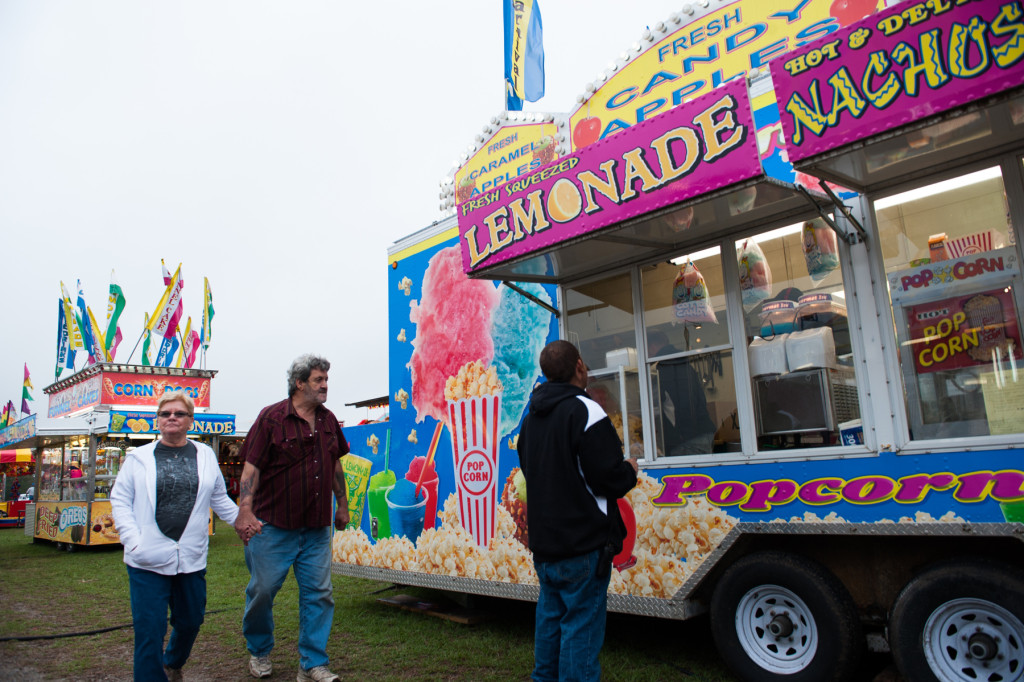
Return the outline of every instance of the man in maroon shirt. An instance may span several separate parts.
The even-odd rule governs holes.
[[[294,361],[288,373],[288,399],[262,409],[245,440],[240,453],[245,463],[240,481],[239,516],[236,524],[246,539],[245,558],[251,577],[246,592],[243,632],[250,655],[249,672],[255,678],[269,677],[272,672],[270,653],[274,645],[272,606],[275,596],[291,568],[299,586],[300,630],[298,640],[300,664],[297,680],[332,681],[339,679],[329,669],[326,648],[334,612],[333,588],[331,583],[332,493],[337,502],[333,518],[335,528],[343,529],[349,520],[344,473],[339,459],[349,451],[338,420],[326,407],[329,361],[318,356],[304,355]]]

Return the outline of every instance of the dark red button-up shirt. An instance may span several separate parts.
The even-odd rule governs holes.
[[[321,405],[315,411],[315,429],[311,430],[309,424],[295,411],[290,398],[262,409],[241,447],[240,456],[259,470],[259,480],[253,504],[253,511],[256,517],[274,526],[289,529],[330,526],[333,522],[332,508],[335,462],[350,451],[339,422],[331,411]]]

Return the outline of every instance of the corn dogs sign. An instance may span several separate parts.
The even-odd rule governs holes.
[[[458,209],[463,265],[467,272],[508,260],[761,174],[750,104],[743,80],[721,87],[703,97],[637,125],[619,135],[600,141],[518,180],[507,183],[460,205]]]

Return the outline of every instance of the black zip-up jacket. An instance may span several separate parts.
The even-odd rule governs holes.
[[[582,555],[607,546],[611,551],[609,559],[620,551],[625,530],[616,502],[636,485],[636,471],[624,460],[621,440],[603,409],[581,389],[569,383],[545,382],[531,393],[528,413],[521,428],[517,448],[527,487],[527,517],[529,544],[535,558],[543,562],[556,561]]]

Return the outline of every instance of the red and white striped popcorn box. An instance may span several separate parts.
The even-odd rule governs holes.
[[[458,516],[461,524],[470,534],[478,546],[486,547],[495,533],[497,510],[497,487],[501,413],[501,394],[465,398],[447,403],[452,440],[452,445],[458,502]]]
[[[992,230],[987,230],[977,233],[953,239],[947,241],[947,249],[948,253],[951,258],[958,258],[983,253],[1002,246],[1002,241],[994,234]]]

